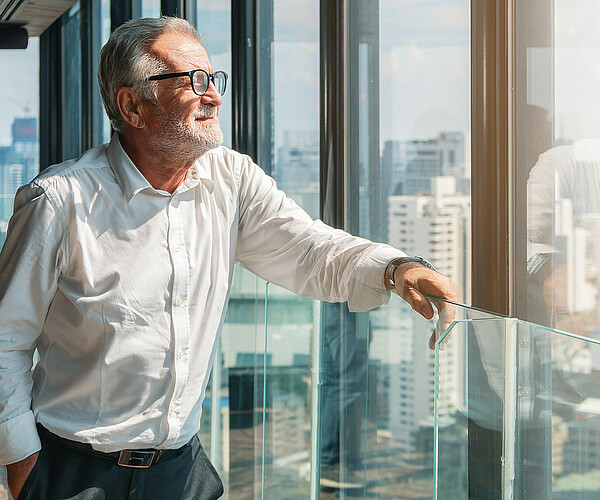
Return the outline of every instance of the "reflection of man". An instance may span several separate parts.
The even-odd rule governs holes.
[[[586,243],[579,237],[575,222],[586,216],[596,217],[600,212],[600,140],[586,139],[567,145],[557,146],[541,154],[530,172],[527,184],[528,236],[528,320],[555,328],[557,314],[571,313],[597,307],[590,299],[596,292],[589,289],[586,265]],[[580,389],[572,386],[561,367],[561,356],[565,356],[564,347],[553,349],[549,335],[533,335],[526,348],[519,350],[520,356],[527,360],[533,387],[528,412],[521,411],[525,432],[520,443],[520,451],[528,467],[523,475],[525,481],[535,484],[536,491],[551,492],[551,464],[552,446],[551,415],[560,415],[566,419],[581,400]]]
[[[362,328],[358,325],[359,315],[350,313],[344,303],[323,303],[321,317],[322,352],[321,357],[321,396],[322,400],[321,415],[320,450],[320,486],[339,489],[350,488],[362,487],[363,475],[356,474],[363,465],[360,448],[366,404],[365,398],[368,390],[366,386],[371,329],[369,324]]]
[[[311,220],[247,157],[219,146],[222,140],[217,116],[228,77],[214,70],[194,28],[180,19],[133,20],[114,31],[100,56],[99,81],[103,103],[117,133],[110,143],[90,150],[77,159],[50,168],[19,191],[0,264],[0,463],[7,465],[9,487],[14,497],[29,498],[218,498],[223,485],[196,438],[204,393],[225,311],[235,260],[266,279],[308,297],[347,302],[353,310],[365,310],[386,302],[392,285],[383,278],[389,263],[403,254],[389,246],[371,243]],[[403,262],[390,277],[398,293],[425,317],[434,313],[424,294],[456,299],[456,286],[448,279],[417,262]],[[32,353],[36,346],[41,358],[31,378]]]
[[[600,140],[588,139],[578,141],[572,144],[555,147],[542,154],[531,171],[528,181],[528,269],[530,277],[530,295],[540,297],[527,308],[534,309],[532,320],[551,326],[552,318],[556,313],[571,313],[585,308],[584,304],[595,292],[585,288],[585,282],[575,282],[575,277],[586,278],[583,273],[585,253],[584,242],[577,242],[574,221],[587,215],[596,218],[600,210]]]
[[[572,312],[573,280],[575,242],[567,239],[573,237],[573,221],[585,214],[600,214],[600,140],[580,140],[571,145],[558,146],[541,154],[530,172],[527,185],[528,243],[527,321],[554,327],[555,314]],[[515,355],[518,364],[518,388],[516,460],[519,465],[515,471],[515,489],[530,498],[541,499],[551,498],[552,482],[552,415],[569,415],[581,400],[580,392],[565,379],[562,369],[557,369],[557,360],[564,352],[552,350],[551,335],[521,324]],[[471,325],[469,344],[470,351],[469,390],[471,394],[478,391],[469,408],[469,437],[470,443],[469,472],[470,498],[484,499],[501,498],[502,423],[500,419],[504,382],[502,374],[505,360],[493,354],[503,352],[503,345],[493,346],[493,339],[503,339],[501,332],[493,332],[491,323],[482,328]],[[582,270],[584,262],[580,261],[575,264]]]

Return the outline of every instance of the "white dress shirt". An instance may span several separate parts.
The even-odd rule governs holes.
[[[308,297],[332,301],[348,301],[351,310],[365,310],[386,303],[389,297],[382,280],[387,262],[404,254],[395,248],[354,237],[309,218],[250,158],[223,147],[207,152],[190,170],[185,182],[172,194],[152,188],[125,153],[116,135],[108,145],[97,146],[76,159],[49,168],[18,192],[5,246],[0,256],[0,464],[14,463],[40,449],[35,420],[63,438],[89,443],[97,450],[107,452],[125,449],[182,447],[199,430],[202,402],[225,314],[235,261],[268,281]],[[31,377],[32,357],[36,346],[41,357]]]

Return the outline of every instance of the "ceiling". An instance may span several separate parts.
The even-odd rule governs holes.
[[[5,22],[20,25],[26,28],[30,37],[38,36],[77,1],[75,0],[0,0],[0,23]]]

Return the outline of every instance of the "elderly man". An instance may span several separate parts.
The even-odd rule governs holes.
[[[302,295],[328,301],[347,301],[353,310],[365,310],[387,302],[392,287],[420,313],[429,318],[434,312],[425,294],[456,300],[457,289],[449,279],[393,248],[355,237],[312,220],[246,156],[222,147],[218,115],[228,75],[214,70],[193,26],[177,18],[135,19],[116,29],[101,52],[98,74],[101,96],[116,133],[109,144],[90,149],[79,158],[49,168],[18,192],[5,246],[0,257],[0,460],[7,465],[9,487],[14,498],[120,498],[219,498],[224,488],[198,441],[201,406],[228,300],[235,261],[268,280]],[[32,355],[36,346],[41,357],[31,377]]]

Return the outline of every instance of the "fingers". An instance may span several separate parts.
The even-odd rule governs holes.
[[[404,290],[402,297],[416,312],[420,314],[427,319],[432,319],[434,312],[433,307],[427,297],[416,289],[411,287]]]
[[[435,344],[437,341],[438,336],[437,334],[437,330],[435,327],[429,339],[428,343],[428,347],[432,350],[436,349],[435,348]]]
[[[434,303],[439,312],[439,315],[433,332],[429,340],[429,348],[433,350],[436,342],[450,326],[456,315],[456,310],[455,305],[438,301],[434,301]],[[440,345],[440,350],[444,350],[449,340],[450,332],[449,332]]]
[[[455,318],[456,310],[454,305],[447,302],[434,300],[432,305],[427,296],[440,298],[446,301],[458,302],[458,287],[448,277],[419,264],[407,263],[397,268],[395,275],[396,291],[413,309],[427,319],[431,319],[434,313],[433,306],[434,304],[439,313],[439,317],[434,330],[429,340],[429,347],[434,350],[436,341],[447,329]],[[444,348],[449,338],[445,338],[440,348]]]
[[[409,263],[401,265],[396,269],[395,280],[397,293],[405,300],[409,303],[414,310],[426,318],[430,320],[433,316],[433,308],[426,295],[439,298],[453,302],[458,302],[458,287],[448,277],[419,264]],[[447,306],[441,302],[436,306],[440,311]]]

